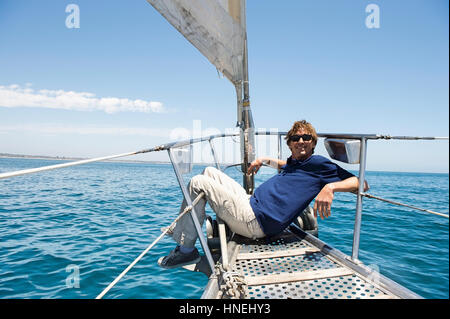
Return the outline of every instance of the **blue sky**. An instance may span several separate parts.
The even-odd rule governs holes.
[[[94,157],[138,150],[171,141],[176,130],[192,131],[195,126],[205,133],[232,129],[236,122],[236,101],[234,88],[226,78],[220,78],[212,65],[144,0],[113,1],[95,0],[0,0],[0,94],[0,153],[87,157]],[[247,0],[247,29],[249,44],[249,70],[251,103],[256,128],[287,131],[294,120],[307,119],[322,133],[364,133],[425,136],[448,136],[449,126],[449,64],[449,6],[448,1],[428,0],[365,1],[359,0],[279,1]],[[369,141],[367,169],[372,170],[448,172],[449,149],[447,141]],[[80,29],[66,28],[66,5],[77,4],[80,10]],[[366,7],[374,3],[380,8],[380,28],[366,28]],[[166,154],[156,154],[134,159],[167,160]],[[318,146],[318,153],[324,153],[322,143]],[[60,96],[61,100],[56,104],[53,96]]]

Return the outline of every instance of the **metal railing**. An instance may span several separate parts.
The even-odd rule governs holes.
[[[173,166],[175,174],[188,206],[192,206],[192,200],[189,195],[185,182],[178,166],[174,160],[174,150],[183,147],[207,141],[209,144],[216,168],[221,169],[221,168],[213,142],[216,138],[234,137],[239,136],[239,133],[230,133],[226,134],[216,134],[205,137],[195,138],[164,144],[148,149],[108,156],[48,166],[5,173],[0,174],[1,179],[67,167],[108,160],[123,157],[166,150]],[[364,184],[366,168],[367,146],[368,140],[377,140],[381,139],[390,140],[448,140],[448,137],[425,137],[403,136],[395,136],[371,134],[320,133],[318,133],[318,138],[330,138],[360,140],[359,177],[359,185],[357,195],[353,238],[352,255],[351,257],[354,262],[358,262],[359,249],[363,203],[363,197],[369,195],[364,193]],[[214,264],[213,259],[194,209],[192,209],[190,213],[197,231],[202,248],[204,251],[210,267],[214,274]],[[287,132],[257,131],[254,135],[274,135],[278,136],[277,146],[278,148],[277,155],[280,160],[282,157],[282,137],[287,135]],[[232,166],[241,165],[241,162],[223,167],[222,170]]]
[[[363,206],[362,199],[364,191],[364,186],[366,166],[367,144],[367,139],[381,139],[386,138],[382,135],[370,134],[360,134],[322,133],[318,133],[318,138],[335,138],[342,139],[359,140],[361,143],[360,149],[359,170],[359,177],[358,175],[359,185],[357,195],[354,230],[353,235],[352,258],[353,261],[357,262],[359,253],[359,249],[362,215],[362,210]],[[287,135],[287,132],[270,132],[257,132],[256,135],[278,135],[278,158],[281,159],[282,155],[281,141],[282,137]]]
[[[356,134],[334,133],[318,133],[318,138],[330,138],[352,140],[360,140],[359,165],[359,173],[358,177],[359,183],[357,193],[353,237],[352,254],[351,258],[356,264],[358,262],[362,217],[363,203],[363,197],[368,197],[368,194],[364,193],[364,184],[366,171],[367,145],[368,140],[381,140],[379,139],[389,140],[448,140],[448,137],[425,137],[403,136],[395,136],[371,134]],[[190,144],[207,141],[211,147],[211,151],[214,158],[216,167],[220,170],[220,165],[212,142],[214,139],[232,136],[237,136],[237,134],[221,134],[190,140]],[[257,131],[254,135],[274,135],[278,136],[277,145],[278,149],[277,151],[278,159],[282,159],[282,137],[287,135],[287,132]],[[193,222],[196,226],[200,241],[205,252],[212,267],[209,255],[209,250],[197,220]],[[177,173],[176,165],[171,156],[172,164],[185,197],[189,197],[184,183],[181,174]],[[188,140],[183,142],[174,144],[173,147],[178,147],[188,145]],[[227,165],[224,170],[229,167],[241,165],[241,163]],[[438,214],[440,215],[449,218],[444,214]],[[192,210],[191,215],[195,212]]]

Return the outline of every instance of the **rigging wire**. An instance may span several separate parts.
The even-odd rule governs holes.
[[[55,169],[68,167],[90,163],[109,160],[122,157],[134,155],[147,153],[149,152],[158,151],[162,150],[162,146],[158,146],[151,149],[144,150],[125,153],[95,158],[82,160],[60,164],[46,166],[35,168],[16,171],[3,173],[0,173],[0,179],[4,179],[12,177],[34,173],[46,171]]]
[[[361,193],[362,196],[369,198],[375,199],[392,204],[406,207],[422,211],[440,216],[444,217],[449,218],[449,215],[432,211],[432,210],[425,209],[401,203],[379,197],[369,194],[365,193]]]
[[[175,223],[183,216],[187,213],[191,211],[192,209],[205,194],[203,191],[194,200],[191,206],[187,206],[169,226],[149,245],[133,262],[102,291],[95,299],[100,299],[119,281],[123,278],[126,274],[138,261],[144,257],[147,253],[164,235],[170,231]]]

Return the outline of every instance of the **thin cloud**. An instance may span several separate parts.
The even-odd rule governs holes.
[[[21,132],[28,132],[46,134],[53,134],[57,135],[64,134],[93,135],[105,135],[128,136],[135,136],[158,137],[168,138],[170,135],[170,130],[164,129],[141,128],[137,127],[93,127],[87,126],[83,127],[51,124],[24,124],[22,125],[4,125],[0,126],[0,133]]]
[[[132,100],[126,98],[110,97],[96,97],[95,94],[87,92],[79,92],[59,90],[47,90],[49,89],[36,90],[32,89],[28,83],[25,87],[15,84],[11,85],[5,86],[0,85],[0,107],[31,107],[46,108],[81,111],[102,111],[110,114],[120,112],[160,113],[165,111],[162,102],[146,101],[140,99]]]

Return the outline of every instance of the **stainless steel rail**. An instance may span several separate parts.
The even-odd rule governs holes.
[[[212,142],[214,139],[237,136],[240,134],[238,133],[218,134],[192,139],[188,139],[164,144],[147,149],[114,155],[89,159],[66,163],[10,172],[0,174],[0,179],[2,179],[61,168],[108,160],[116,158],[159,151],[167,150],[181,188],[189,206],[192,204],[181,174],[176,164],[173,159],[172,149],[206,141],[210,142],[209,143],[216,167],[220,169],[219,161]],[[396,136],[373,134],[324,133],[318,133],[318,138],[334,138],[360,140],[361,142],[359,172],[359,186],[357,196],[352,253],[352,260],[358,261],[360,235],[364,192],[363,192],[366,167],[367,147],[368,140],[377,140],[381,139],[388,140],[448,140],[448,137],[429,137],[407,136]],[[202,247],[204,250],[211,268],[214,269],[213,260],[201,230],[196,214],[191,214],[199,236]],[[274,135],[278,136],[278,159],[282,156],[281,137],[287,135],[287,132],[261,131],[257,131],[254,135]],[[224,169],[242,164],[241,163],[226,166]]]
[[[365,171],[366,165],[367,141],[365,137],[363,137],[359,140],[361,141],[360,152],[359,177],[358,176],[359,182],[357,196],[356,209],[355,220],[353,241],[352,254],[352,258],[354,261],[358,260],[359,249],[360,237],[361,224],[362,216],[362,208],[363,204],[362,202],[363,198],[362,194],[364,191]]]

